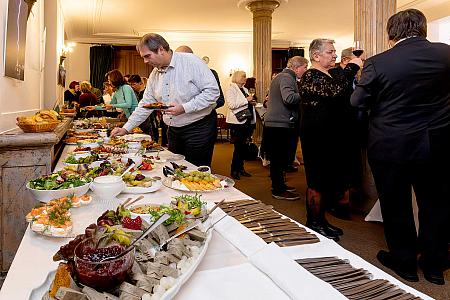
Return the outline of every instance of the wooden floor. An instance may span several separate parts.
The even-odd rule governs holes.
[[[299,172],[287,174],[288,185],[296,187],[301,194],[301,199],[297,201],[274,200],[271,195],[271,182],[268,176],[269,172],[267,167],[263,167],[260,160],[245,162],[245,169],[253,176],[249,178],[244,178],[236,182],[236,187],[254,198],[262,201],[267,204],[273,205],[276,210],[290,217],[305,225],[306,218],[304,194],[306,190],[306,181],[304,171],[301,167]],[[383,227],[382,223],[366,222],[364,220],[365,215],[361,213],[355,213],[352,217],[352,221],[345,221],[337,219],[330,215],[327,216],[328,221],[344,230],[344,234],[339,243],[340,245],[390,274],[398,278],[395,274],[381,265],[376,258],[376,253],[382,249],[387,249],[384,239]],[[446,271],[446,285],[442,286],[435,285],[430,283],[424,279],[422,274],[419,273],[420,281],[417,283],[404,282],[410,286],[436,299],[446,300],[450,299],[450,270]],[[218,142],[215,147],[212,168],[214,173],[230,176],[230,164],[233,150],[233,146],[227,142]]]

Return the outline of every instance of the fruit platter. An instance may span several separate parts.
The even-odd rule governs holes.
[[[30,299],[84,299],[172,299],[183,285],[189,278],[203,259],[212,236],[206,209],[200,209],[202,220],[190,219],[173,204],[169,206],[153,205],[159,209],[154,214],[156,222],[147,222],[139,217],[133,217],[131,211],[123,205],[119,205],[116,210],[107,210],[97,219],[96,223],[89,225],[84,232],[60,248],[53,256],[53,260],[60,263],[56,270],[50,273],[45,282],[40,286],[32,290]],[[152,231],[145,237],[133,244],[144,231]]]
[[[26,220],[29,224],[32,231],[39,234],[52,237],[72,237],[72,222],[70,209],[78,207],[82,205],[87,205],[92,201],[92,197],[86,194],[79,197],[74,195],[72,195],[52,200],[47,203],[40,203],[29,212],[26,216]]]
[[[193,171],[187,172],[180,169],[175,169],[173,174],[168,174],[166,169],[165,175],[167,176],[163,182],[164,185],[168,187],[176,190],[196,192],[210,191],[214,191],[226,189],[234,186],[234,181],[227,177],[220,175],[215,174],[211,174],[207,172]]]

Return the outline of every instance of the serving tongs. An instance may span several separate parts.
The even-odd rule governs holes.
[[[129,245],[124,251],[119,254],[115,256],[109,257],[107,257],[99,261],[100,262],[111,261],[123,256],[129,252],[133,249],[135,244],[140,241],[146,237],[154,230],[165,221],[170,218],[170,215],[165,213],[158,218],[146,231]]]
[[[198,226],[203,223],[206,219],[199,219],[189,225],[184,229],[172,236],[168,239],[159,245],[158,250],[157,248],[158,252],[160,250],[171,241],[176,238],[190,231]],[[227,216],[229,214],[225,214],[222,216],[217,220],[206,228],[205,232],[207,232],[213,228],[218,223]],[[219,206],[217,204],[214,208],[214,209]],[[212,208],[211,213],[213,210]],[[222,202],[224,201],[223,199]]]

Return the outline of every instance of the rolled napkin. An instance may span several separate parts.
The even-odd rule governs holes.
[[[257,268],[268,276],[282,290],[292,299],[307,299],[311,300],[338,299],[348,299],[329,284],[316,277],[302,267],[292,259],[285,255],[281,249],[274,243],[271,243],[262,249],[249,257],[249,261]]]

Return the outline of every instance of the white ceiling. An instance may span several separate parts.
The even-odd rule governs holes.
[[[252,41],[252,14],[243,7],[238,7],[238,0],[97,0],[60,0],[65,21],[65,28],[67,40],[78,42],[99,43],[134,44],[140,35],[150,32],[156,32],[161,34],[170,41],[214,41],[221,40]],[[336,39],[353,36],[353,0],[326,1],[310,0],[282,0],[280,7],[274,11],[272,24],[273,44],[307,45],[313,38],[322,37],[328,37]],[[411,7],[421,9],[427,16],[430,21],[450,15],[450,0],[397,0],[399,10]]]

